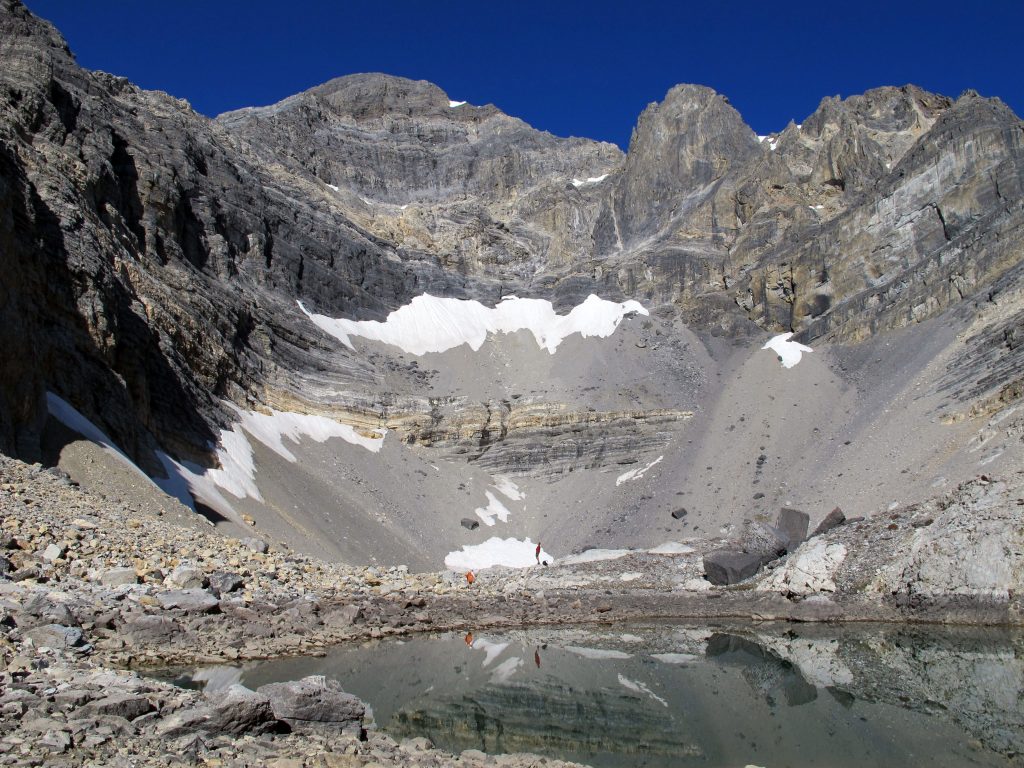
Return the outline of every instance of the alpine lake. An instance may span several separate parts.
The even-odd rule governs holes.
[[[1011,766],[1024,762],[1024,632],[1005,629],[871,625],[837,627],[807,624],[713,625],[651,624],[627,627],[585,627],[424,635],[339,647],[322,656],[172,671],[162,676],[179,684],[211,690],[238,682],[252,689],[267,683],[323,674],[366,702],[372,725],[397,739],[422,736],[454,754],[470,748],[490,753],[527,752],[599,766],[851,766]]]

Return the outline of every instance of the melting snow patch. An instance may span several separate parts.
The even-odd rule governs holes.
[[[666,555],[689,554],[695,550],[692,547],[678,542],[667,542],[648,550],[649,554],[662,554]]]
[[[326,186],[333,190],[335,192],[339,192],[339,187],[335,185],[331,184],[326,184]]]
[[[644,694],[659,702],[667,708],[668,704],[662,697],[655,694],[645,684],[633,681],[619,674],[617,679],[621,685],[631,691]]]
[[[625,549],[591,549],[578,554],[571,555],[560,560],[560,564],[576,564],[617,559],[625,556],[631,553],[631,550]]]
[[[301,302],[296,303],[314,324],[352,349],[350,336],[357,336],[393,345],[408,353],[419,356],[431,352],[443,352],[467,343],[474,352],[480,348],[490,333],[512,333],[523,329],[532,332],[538,345],[553,354],[564,339],[577,332],[585,338],[592,336],[603,338],[612,335],[624,317],[633,313],[648,315],[648,311],[636,301],[615,302],[603,300],[593,294],[566,315],[558,315],[548,300],[505,297],[495,308],[489,308],[474,300],[443,298],[422,294],[406,305],[390,313],[384,322],[337,319],[309,312]]]
[[[240,499],[248,497],[262,502],[262,497],[255,481],[255,467],[252,447],[246,432],[289,462],[296,462],[296,458],[282,441],[285,436],[297,443],[306,436],[320,443],[335,436],[373,452],[380,451],[387,430],[378,429],[371,436],[359,432],[353,427],[322,416],[287,412],[272,411],[268,414],[245,412],[235,407],[240,420],[232,430],[222,430],[216,452],[220,468],[205,468],[188,462],[180,463],[162,453],[157,453],[171,479],[160,484],[167,492],[180,497],[181,487],[186,487],[191,495],[219,513],[235,520],[239,517],[221,491],[225,491]]]
[[[594,649],[582,647],[566,646],[564,650],[588,659],[597,660],[620,660],[632,658],[632,654],[616,650]]]
[[[526,496],[510,478],[503,476],[493,476],[493,487],[510,500],[515,501],[522,501]]]
[[[529,539],[519,540],[512,538],[502,539],[498,537],[493,537],[478,545],[464,545],[461,551],[449,552],[444,561],[446,567],[455,571],[477,570],[497,566],[524,568],[536,565],[535,549],[537,545]],[[553,558],[542,549],[541,559],[553,563]]]
[[[797,342],[789,341],[794,334],[791,332],[778,335],[769,340],[761,349],[770,349],[776,352],[782,364],[786,368],[791,368],[800,362],[803,352],[813,352],[811,348]]]
[[[649,464],[642,468],[628,471],[619,476],[616,480],[616,486],[620,486],[624,483],[635,479],[639,479],[643,477],[645,473],[657,464],[662,461],[663,456],[660,456]]]
[[[571,183],[574,187],[578,188],[582,186],[599,183],[605,180],[609,174],[604,174],[597,177],[591,177],[586,179],[582,179],[573,178]]]
[[[510,512],[490,491],[486,491],[485,494],[489,502],[487,508],[479,508],[475,509],[475,513],[487,526],[491,526],[495,525],[495,516],[504,523],[508,521]]]
[[[466,101],[459,101],[449,100],[448,104],[449,108],[455,108],[466,104]]]

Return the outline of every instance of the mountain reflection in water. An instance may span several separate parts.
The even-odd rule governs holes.
[[[370,704],[377,725],[395,737],[425,736],[446,750],[479,749],[490,753],[530,752],[597,765],[690,766],[783,765],[878,766],[905,765],[1014,765],[1024,747],[1024,639],[1019,633],[990,630],[929,630],[888,627],[840,629],[810,625],[769,627],[702,627],[654,625],[622,632],[584,628],[425,636],[339,648],[326,657],[291,659],[202,670],[192,676],[212,687],[238,681],[249,687],[316,674],[328,675]]]

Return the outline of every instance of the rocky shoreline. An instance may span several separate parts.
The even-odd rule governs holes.
[[[377,732],[364,742],[350,729],[326,728],[275,735],[282,722],[266,714],[268,703],[260,698],[264,720],[248,725],[217,721],[209,712],[234,712],[237,700],[217,701],[144,677],[146,669],[321,653],[334,644],[420,632],[572,624],[615,624],[656,619],[743,619],[753,621],[932,622],[1021,626],[1022,616],[1024,473],[1004,479],[980,477],[937,499],[840,526],[808,541],[743,583],[718,588],[703,578],[705,556],[736,542],[692,539],[661,551],[593,553],[590,561],[520,570],[498,568],[480,572],[471,586],[460,573],[412,573],[406,568],[357,568],[321,562],[255,538],[233,540],[153,510],[141,511],[83,490],[61,471],[0,457],[0,647],[2,651],[0,765],[268,764],[287,765],[533,765],[536,757],[442,756],[422,742],[399,745]]]

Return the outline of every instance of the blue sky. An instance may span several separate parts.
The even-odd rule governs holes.
[[[159,0],[25,0],[30,9],[57,24],[83,66],[122,75],[144,87],[168,91],[209,115],[244,106],[268,104],[342,74],[377,71],[435,82],[454,99],[477,104],[491,103],[539,128],[564,136],[575,135],[627,144],[637,116],[648,102],[660,100],[671,86],[684,81],[708,85],[725,95],[759,134],[782,129],[790,119],[801,121],[828,95],[848,96],[881,85],[915,84],[954,97],[968,87],[1003,99],[1020,115],[1024,109],[1024,80],[1017,51],[1024,33],[1024,2],[1000,0],[965,2],[756,2],[604,2],[416,0],[361,1]]]

